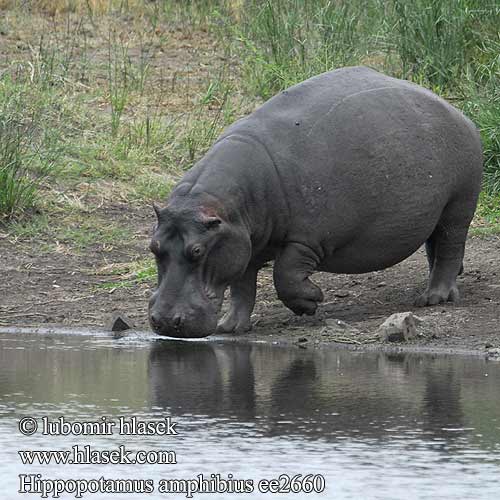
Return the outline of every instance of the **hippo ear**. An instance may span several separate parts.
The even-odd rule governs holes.
[[[162,207],[154,202],[153,203],[153,208],[157,217],[158,220],[160,220],[160,218],[164,218],[167,211],[167,209],[166,207]]]
[[[161,209],[154,201],[153,204],[153,208],[158,219],[160,217],[160,213]]]
[[[198,216],[200,222],[208,229],[216,228],[223,222],[219,215],[217,208],[211,206],[207,207],[208,206],[202,206],[199,211]]]
[[[202,222],[204,226],[208,229],[216,228],[220,225],[222,221],[219,217],[215,216],[206,216],[202,218]]]

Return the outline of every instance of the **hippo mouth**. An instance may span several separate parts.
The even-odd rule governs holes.
[[[155,322],[149,313],[149,321],[152,331],[158,335],[174,338],[184,339],[193,338],[203,338],[215,333],[220,316],[226,286],[222,288],[218,291],[205,285],[202,290],[201,297],[207,306],[190,317],[184,319],[182,322],[173,320],[167,321]]]
[[[172,327],[161,327],[159,328],[152,325],[152,330],[158,335],[171,338],[180,339],[190,339],[205,338],[211,335],[215,331],[217,324],[217,319],[212,323],[211,321],[210,325],[202,325],[198,328],[196,324],[194,327],[189,327],[189,329],[185,327],[180,328]],[[215,325],[212,328],[212,324]]]
[[[203,321],[191,321],[185,323],[181,326],[164,324],[160,325],[155,324],[150,320],[150,324],[151,328],[155,334],[162,336],[181,339],[196,338],[202,338],[210,336],[216,329],[218,321],[218,313],[212,317],[203,319]]]

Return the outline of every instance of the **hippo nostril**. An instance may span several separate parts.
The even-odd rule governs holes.
[[[173,318],[172,321],[175,328],[179,328],[182,326],[183,322],[184,321],[182,316],[180,314],[176,314]]]

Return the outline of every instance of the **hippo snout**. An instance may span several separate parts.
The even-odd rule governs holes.
[[[196,309],[185,306],[181,308],[172,307],[172,308],[167,307],[161,308],[153,298],[150,302],[149,315],[149,319],[152,330],[157,334],[177,338],[199,338],[208,336],[215,331],[217,324],[217,312],[209,309],[211,308]]]

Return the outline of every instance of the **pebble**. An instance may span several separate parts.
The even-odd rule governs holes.
[[[379,327],[377,331],[383,341],[394,342],[404,342],[416,337],[417,334],[415,318],[411,312],[405,312],[401,313],[396,313],[387,318]]]
[[[121,313],[115,313],[113,315],[108,323],[107,329],[113,332],[117,333],[125,331],[133,328],[133,324],[131,320],[125,315]]]

